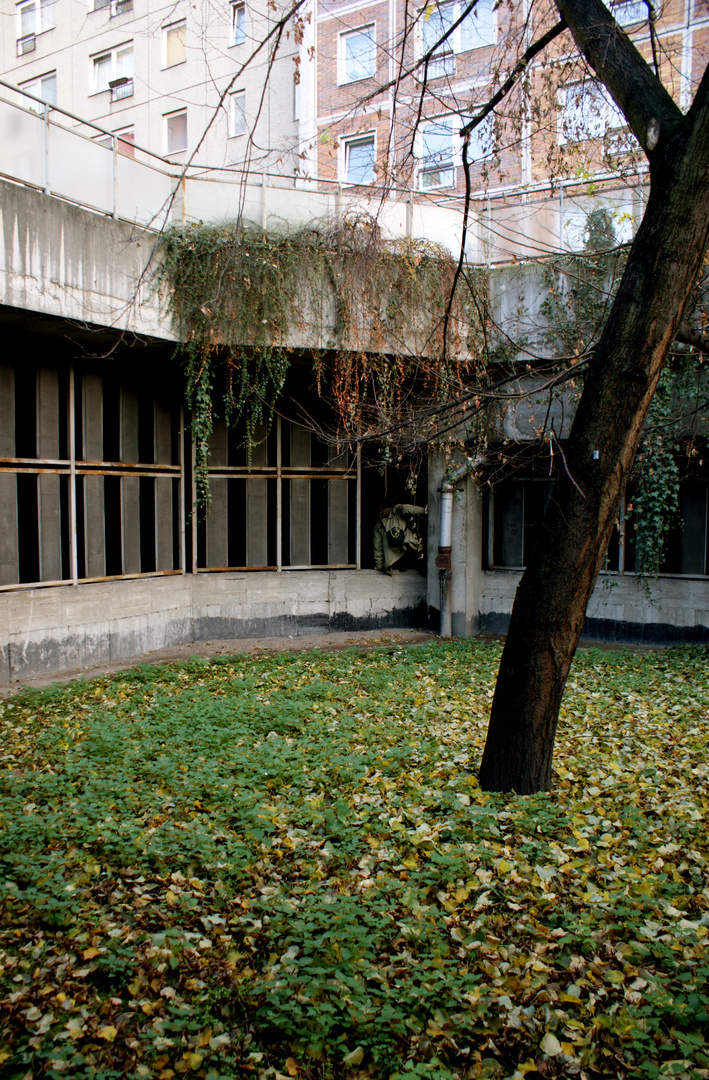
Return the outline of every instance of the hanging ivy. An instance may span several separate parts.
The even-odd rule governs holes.
[[[374,219],[352,215],[339,222],[290,232],[266,232],[234,225],[173,227],[164,235],[159,275],[180,341],[178,352],[184,366],[195,448],[198,505],[208,506],[208,447],[216,409],[229,422],[245,421],[247,452],[253,447],[257,426],[270,427],[275,404],[298,349],[309,351],[316,388],[334,407],[342,440],[386,429],[419,399],[429,403],[462,388],[471,369],[483,366],[483,325],[486,298],[484,274],[467,274],[453,298],[444,348],[443,327],[454,279],[455,263],[447,251],[428,241],[384,240]]]

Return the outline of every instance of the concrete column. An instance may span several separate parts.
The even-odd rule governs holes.
[[[14,473],[0,473],[0,585],[17,583],[19,578],[18,547],[17,497],[17,481]],[[0,364],[0,457],[15,457],[15,409],[14,372],[10,365]]]
[[[474,479],[468,477],[457,484],[453,502],[452,545],[452,602],[451,631],[453,636],[470,637],[478,633],[482,582],[482,495]],[[434,452],[429,457],[427,582],[429,626],[438,631],[440,623],[440,577],[435,562],[439,540],[440,516],[440,487],[446,473],[447,461],[443,454]]]

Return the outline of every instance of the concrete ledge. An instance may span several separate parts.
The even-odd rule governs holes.
[[[0,594],[0,683],[105,664],[187,642],[268,637],[292,637],[321,632],[425,627],[426,580],[415,571],[387,576],[372,570],[357,571],[299,571],[181,575],[13,591]]]

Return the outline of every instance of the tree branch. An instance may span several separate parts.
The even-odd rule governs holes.
[[[461,130],[461,134],[466,140],[472,132],[494,109],[513,88],[518,78],[535,56],[546,48],[548,44],[563,32],[567,27],[564,17],[530,46],[520,58],[501,87]]]
[[[580,51],[626,117],[631,130],[648,156],[683,118],[681,111],[628,36],[617,24],[601,0],[554,0],[559,11],[566,21]]]
[[[534,57],[567,28],[563,18],[536,41],[532,43],[520,58],[501,87],[461,130],[461,135],[463,139],[462,160],[465,182],[465,188],[460,253],[443,321],[443,360],[447,350],[447,335],[457,286],[465,261],[471,197],[472,192],[468,151],[470,134],[486,118],[513,87],[517,80]]]
[[[675,334],[675,341],[692,346],[707,355],[709,355],[709,334],[693,327],[685,318],[680,324]]]

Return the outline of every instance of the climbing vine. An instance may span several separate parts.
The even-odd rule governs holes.
[[[451,300],[455,263],[446,250],[428,241],[385,240],[373,218],[352,215],[339,222],[287,232],[266,232],[234,225],[173,227],[164,235],[159,275],[180,341],[178,351],[183,362],[195,444],[198,503],[208,505],[208,445],[216,409],[229,421],[245,421],[247,450],[253,447],[258,424],[269,427],[290,366],[307,350],[317,391],[334,406],[338,436],[343,442],[382,431],[385,443],[404,408],[410,413],[420,399],[428,404],[463,389],[469,372],[483,365],[483,338],[486,301],[484,274],[468,274]],[[450,303],[448,330],[443,342],[444,315]]]
[[[498,457],[500,476],[509,464],[509,447],[490,447],[486,407],[495,395],[484,390],[506,373],[515,378],[540,368],[518,359],[525,342],[514,342],[490,325],[486,271],[466,272],[451,302],[455,263],[447,251],[427,241],[385,240],[373,218],[352,215],[340,221],[294,231],[270,232],[235,225],[174,227],[165,233],[159,274],[179,338],[195,446],[198,505],[209,506],[208,449],[215,416],[243,424],[249,455],[261,430],[268,430],[291,366],[308,361],[314,388],[333,407],[336,427],[330,434],[345,444],[369,438],[377,441],[381,461],[390,463],[419,444],[466,445],[466,450]],[[542,269],[544,340],[547,354],[566,359],[546,362],[557,366],[590,357],[608,314],[628,253],[615,243],[614,221],[601,207],[588,217],[584,252],[546,260]],[[679,403],[687,397],[691,357],[671,358],[656,391],[631,480],[633,494],[630,522],[636,536],[636,569],[640,576],[657,576],[662,565],[666,541],[678,511],[678,439],[673,427]],[[557,391],[572,399],[580,392],[584,376],[573,377]],[[417,432],[407,445],[400,438],[402,430]],[[463,403],[455,414],[442,412],[458,400]],[[448,310],[448,333],[442,339]]]
[[[629,483],[632,496],[626,511],[626,525],[633,529],[635,538],[635,568],[640,585],[647,590],[650,581],[658,576],[664,561],[668,538],[678,518],[680,475],[678,458],[688,433],[683,428],[682,417],[697,401],[696,358],[686,352],[675,351],[670,356],[660,378],[648,415]],[[559,352],[581,356],[592,351],[605,322],[627,260],[627,249],[615,245],[614,222],[606,209],[598,208],[590,214],[587,222],[585,250],[581,253],[547,260],[544,269],[545,300],[541,307],[548,328],[546,341]]]

